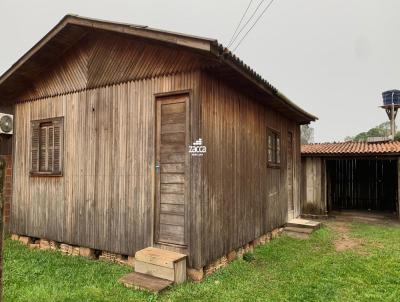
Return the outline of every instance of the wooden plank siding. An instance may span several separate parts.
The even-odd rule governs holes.
[[[294,122],[287,119],[271,110],[266,106],[248,97],[235,89],[230,85],[208,73],[204,72],[201,78],[201,136],[207,148],[207,152],[203,158],[195,159],[203,165],[203,178],[201,191],[203,203],[201,214],[203,218],[202,231],[207,237],[203,239],[202,251],[203,255],[202,264],[205,264],[275,228],[283,225],[287,220],[287,167],[286,163],[287,151],[287,132],[292,131],[295,152],[294,161],[298,163],[300,156],[300,149],[299,126]],[[281,168],[267,168],[267,128],[273,128],[281,134]],[[298,185],[300,166],[296,164],[294,168],[294,204],[298,204],[299,196],[299,189]],[[298,205],[295,209],[295,217],[299,212]]]
[[[67,50],[63,56],[49,66],[47,71],[41,74],[41,77],[34,76],[30,82],[32,88],[21,93],[19,100],[29,100],[85,90],[133,80],[145,79],[191,71],[215,65],[213,61],[198,54],[179,48],[154,43],[138,38],[128,37],[120,34],[99,32],[94,31],[85,35],[78,43]]]
[[[303,157],[301,160],[302,169],[301,184],[302,188],[301,193],[301,213],[304,214],[325,215],[327,211],[326,189],[325,160],[320,157]]]
[[[15,125],[14,182],[11,231],[15,233],[56,240],[62,242],[130,255],[139,249],[153,245],[154,182],[155,126],[154,122],[156,94],[178,91],[190,91],[191,120],[197,120],[199,71],[141,80],[17,104],[15,108]],[[64,115],[64,169],[62,177],[29,177],[30,157],[30,121]],[[186,253],[191,254],[198,247],[197,236],[188,236],[195,241],[189,242],[190,250]],[[191,127],[191,140],[198,138],[196,122]],[[189,215],[193,204],[199,204],[195,196],[190,198],[188,207]],[[190,258],[189,265],[197,266],[201,255]],[[201,217],[192,214],[190,221],[195,221]],[[197,182],[202,179],[189,177],[189,181]],[[200,234],[200,230],[189,227],[196,234]],[[192,168],[191,173],[199,173]]]

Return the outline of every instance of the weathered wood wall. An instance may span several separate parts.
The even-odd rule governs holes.
[[[327,212],[326,189],[325,161],[322,157],[303,157],[301,160],[302,167],[301,188],[301,213],[304,214],[325,215]]]
[[[203,264],[207,263],[269,231],[284,224],[287,220],[288,200],[286,187],[287,179],[287,168],[286,164],[287,152],[288,131],[293,132],[294,144],[294,176],[294,194],[295,216],[299,215],[299,187],[300,149],[299,126],[273,111],[266,106],[244,95],[222,80],[214,77],[209,73],[203,73],[202,77],[200,97],[202,101],[201,108],[201,135],[207,148],[207,152],[203,157],[196,160],[202,166],[203,178],[201,192],[203,204],[201,214],[203,218]],[[267,127],[277,130],[281,135],[281,168],[267,168]]]
[[[90,89],[133,80],[150,78],[197,70],[215,64],[207,58],[187,50],[149,41],[141,38],[134,38],[120,34],[101,32],[96,31],[83,36],[79,43],[67,49],[61,58],[47,66],[48,70],[39,76],[35,75],[30,82],[31,87],[27,90],[21,92],[19,100],[29,100]]]
[[[155,94],[183,90],[191,89],[191,120],[197,120],[199,72],[189,72],[175,75],[142,80],[22,103],[16,105],[15,122],[14,182],[11,231],[15,233],[56,240],[62,242],[130,255],[139,249],[152,245],[153,241],[155,120]],[[29,176],[30,158],[30,121],[64,115],[64,171],[62,177],[33,177]],[[194,254],[198,248],[197,236],[189,236],[194,240],[189,242],[190,265],[196,266],[200,256]],[[195,196],[189,199],[189,216],[193,205],[197,207],[200,203]],[[196,122],[190,127],[193,139],[198,136]],[[191,229],[192,233],[199,234],[201,230]],[[197,178],[190,178],[195,183],[201,179]],[[200,219],[197,215],[188,221]]]

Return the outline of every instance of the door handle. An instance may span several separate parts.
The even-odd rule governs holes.
[[[156,161],[155,168],[156,169],[156,173],[159,173],[160,169],[160,165],[159,161]]]

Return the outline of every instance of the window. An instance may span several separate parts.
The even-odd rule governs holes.
[[[274,130],[268,129],[267,134],[268,137],[267,140],[268,155],[267,153],[268,159],[268,164],[271,166],[279,167],[281,159],[280,150],[280,134]]]
[[[62,162],[63,128],[63,118],[60,117],[50,119],[33,121],[31,123],[31,175],[58,176],[62,176]]]

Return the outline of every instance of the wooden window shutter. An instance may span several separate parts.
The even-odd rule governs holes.
[[[39,129],[40,136],[39,139],[39,171],[48,171],[48,163],[47,165],[48,159],[48,149],[47,147],[48,141],[47,139],[48,127],[44,127],[40,126]]]
[[[47,167],[48,171],[54,172],[53,166],[54,150],[54,126],[52,125],[47,128]]]
[[[56,173],[61,173],[62,169],[62,147],[63,127],[63,123],[62,119],[58,119],[60,120],[56,120],[53,124],[54,128],[53,143],[53,172]]]
[[[39,122],[32,122],[31,125],[31,172],[38,172],[39,170],[39,130],[40,125]]]
[[[35,121],[31,121],[31,132],[32,136],[31,141],[31,175],[44,176],[62,176],[63,136],[63,118],[60,117],[48,119]]]

